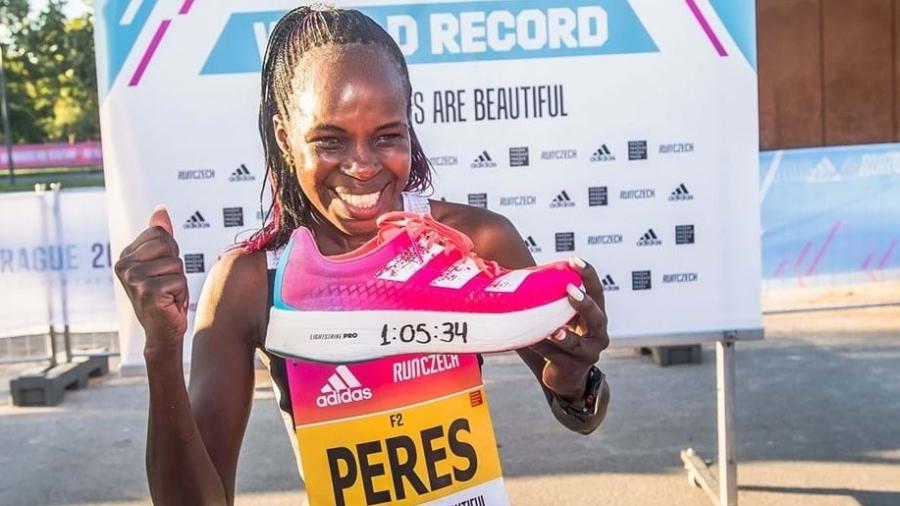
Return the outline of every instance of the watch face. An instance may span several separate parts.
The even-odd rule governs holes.
[[[589,373],[588,386],[585,398],[585,404],[591,414],[596,416],[599,406],[599,399],[604,381],[604,374],[594,365]]]

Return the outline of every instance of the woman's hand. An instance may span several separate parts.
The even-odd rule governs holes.
[[[179,248],[173,236],[173,227],[165,207],[158,206],[151,215],[148,228],[123,250],[115,266],[115,271],[133,305],[134,311],[146,333],[145,353],[161,350],[180,350],[187,327],[188,289],[182,261],[179,256]]]
[[[571,401],[583,399],[589,368],[599,360],[600,353],[609,346],[609,337],[607,331],[607,316],[605,312],[605,303],[602,285],[594,268],[579,257],[571,257],[570,266],[581,274],[584,286],[584,291],[572,285],[568,286],[569,302],[578,313],[571,321],[547,339],[531,347],[546,360],[541,378],[544,385],[564,399]]]

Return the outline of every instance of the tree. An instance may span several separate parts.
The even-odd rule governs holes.
[[[50,0],[45,9],[36,16],[28,17],[28,0],[0,0],[0,18],[8,28],[9,40],[4,42],[4,59],[6,63],[11,122],[14,140],[19,143],[28,143],[58,141],[73,142],[78,140],[99,139],[100,135],[92,20],[90,15],[68,20],[63,13],[64,0]]]

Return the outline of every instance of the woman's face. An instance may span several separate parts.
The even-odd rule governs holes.
[[[306,196],[319,212],[341,231],[351,235],[370,235],[376,228],[375,219],[382,214],[402,207],[402,193],[410,173],[411,151],[404,80],[397,66],[377,47],[354,44],[340,47],[330,46],[312,50],[300,61],[292,83],[293,99],[288,105],[288,118],[274,117],[276,134],[282,151],[292,156],[298,182]]]

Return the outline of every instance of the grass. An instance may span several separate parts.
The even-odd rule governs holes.
[[[7,171],[0,172],[0,192],[14,192],[33,191],[35,184],[60,182],[63,188],[104,187],[103,173],[101,167],[56,167],[43,169],[15,169],[15,183],[11,183],[11,179]]]

